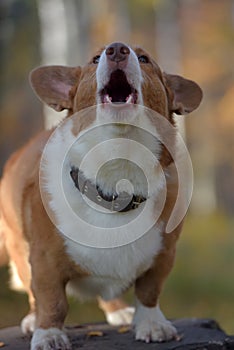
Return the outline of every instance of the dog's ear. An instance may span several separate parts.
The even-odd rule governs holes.
[[[57,111],[61,111],[64,109],[72,109],[73,105],[73,99],[74,93],[72,94],[72,90],[78,83],[80,77],[81,71],[81,67],[52,66],[43,66],[33,70],[30,75],[30,82],[32,87],[39,99]]]
[[[163,73],[166,84],[173,93],[173,100],[172,111],[177,114],[182,115],[188,114],[194,110],[198,107],[202,99],[203,94],[201,89],[198,84],[191,80],[189,80],[177,75]]]

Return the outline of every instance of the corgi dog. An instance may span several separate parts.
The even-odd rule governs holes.
[[[28,294],[30,311],[20,324],[24,333],[32,332],[31,350],[71,349],[71,344],[63,328],[68,309],[66,293],[70,290],[82,299],[96,298],[109,323],[116,325],[132,323],[136,340],[147,342],[168,341],[177,337],[177,330],[165,317],[159,307],[159,296],[166,278],[173,267],[177,239],[181,231],[186,208],[175,212],[179,196],[190,185],[180,179],[186,169],[181,171],[177,165],[178,135],[174,116],[188,114],[198,107],[202,98],[202,90],[196,83],[180,76],[164,73],[153,58],[141,47],[132,47],[120,42],[115,42],[100,49],[84,67],[44,66],[34,69],[30,76],[31,85],[39,99],[57,111],[67,110],[67,115],[63,122],[53,129],[43,131],[12,155],[5,166],[0,186],[1,250],[8,254],[14,282]],[[136,309],[126,305],[121,296],[130,286],[134,286],[136,301]]]

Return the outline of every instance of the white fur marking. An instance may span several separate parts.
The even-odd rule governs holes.
[[[58,229],[68,237],[82,244],[97,247],[114,247],[117,245],[126,244],[139,238],[155,224],[159,216],[164,205],[165,195],[165,179],[162,170],[156,160],[158,157],[159,150],[151,149],[151,144],[146,143],[146,146],[140,146],[141,139],[137,145],[137,142],[130,139],[128,143],[130,147],[128,158],[143,169],[148,182],[148,193],[145,193],[145,187],[138,181],[139,177],[136,171],[130,167],[120,166],[120,178],[126,178],[130,177],[134,185],[134,190],[135,194],[142,194],[151,198],[139,206],[139,208],[125,213],[118,213],[111,215],[102,213],[93,204],[89,205],[87,198],[83,199],[82,195],[74,188],[74,184],[69,174],[72,165],[79,167],[80,163],[91,147],[91,150],[97,144],[105,154],[99,151],[93,159],[94,163],[88,162],[85,171],[85,176],[92,180],[94,169],[100,162],[100,158],[104,163],[111,156],[111,152],[117,157],[121,157],[121,152],[117,153],[112,149],[103,148],[99,136],[101,137],[101,128],[97,135],[97,139],[93,140],[94,144],[93,146],[89,131],[84,142],[79,141],[70,148],[76,139],[71,131],[73,125],[72,120],[68,120],[62,127],[57,129],[45,150],[42,166],[43,190],[51,195],[52,200],[49,204],[51,210],[56,214]],[[109,185],[109,189],[115,180],[115,172],[110,169],[112,176],[107,174],[103,180],[103,190]],[[152,125],[146,116],[142,122],[147,131],[150,123],[152,130]],[[108,139],[112,138],[112,131],[108,129],[110,131],[103,135]],[[139,157],[139,148],[145,153],[143,157]],[[114,139],[113,145],[118,144],[118,139]],[[157,198],[157,208],[155,208],[155,198]],[[63,164],[62,175],[61,179],[61,165]],[[139,135],[145,138],[145,133]],[[136,134],[132,139],[138,139]],[[48,207],[48,203],[45,202],[45,207]],[[92,129],[93,125],[89,127]],[[101,241],[98,240],[100,236]]]
[[[101,248],[93,248],[81,245],[75,242],[65,238],[66,249],[70,257],[80,266],[91,273],[92,276],[85,277],[77,281],[73,280],[71,284],[77,289],[78,296],[83,299],[92,298],[98,295],[105,299],[111,299],[117,297],[127,288],[132,284],[135,279],[150,267],[153,261],[154,257],[158,254],[162,247],[162,243],[161,232],[162,228],[159,224],[157,228],[153,228],[142,237],[132,243],[111,249]]]
[[[11,260],[9,265],[10,267],[10,286],[13,290],[18,291],[25,291],[24,285],[23,284],[19,276],[17,268],[15,263]]]
[[[153,342],[158,342],[167,341],[172,339],[176,337],[177,333],[176,329],[165,317],[158,306],[153,307],[151,308],[143,306],[139,301],[137,307],[134,317],[133,322],[135,328],[136,340],[146,341],[146,343]]]
[[[114,326],[129,325],[132,323],[133,315],[135,311],[135,308],[133,307],[126,307],[126,308],[118,310],[113,312],[109,312],[105,313],[106,319],[109,324]]]
[[[36,329],[33,335],[31,342],[31,350],[45,350],[54,349],[67,350],[71,350],[71,346],[68,338],[66,334],[62,331],[57,328],[53,328],[45,329],[40,328]]]
[[[26,316],[25,316],[21,322],[21,329],[24,334],[26,334],[33,333],[35,329],[36,321],[36,317],[35,313],[31,313]]]

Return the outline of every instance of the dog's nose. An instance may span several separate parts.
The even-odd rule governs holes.
[[[124,61],[127,60],[128,57],[130,53],[130,49],[126,45],[122,43],[117,42],[109,45],[106,49],[106,55],[109,60],[116,62]]]

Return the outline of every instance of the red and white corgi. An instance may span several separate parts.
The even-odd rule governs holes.
[[[178,196],[178,182],[175,163],[172,153],[176,153],[177,137],[174,114],[186,114],[197,108],[202,98],[202,91],[196,83],[179,76],[164,73],[150,55],[139,47],[133,48],[123,43],[113,43],[99,51],[84,67],[49,66],[36,68],[31,74],[31,84],[39,98],[57,111],[67,109],[68,113],[64,123],[52,130],[42,132],[12,156],[6,164],[0,187],[2,251],[7,250],[13,275],[28,294],[31,312],[23,319],[21,326],[24,332],[33,332],[31,350],[62,349],[72,349],[69,340],[62,327],[67,313],[66,286],[82,298],[97,297],[109,323],[119,325],[133,322],[136,340],[146,341],[166,341],[176,337],[177,330],[164,316],[159,307],[159,297],[163,284],[173,265],[175,254],[175,246],[182,227],[182,221],[178,223],[170,234],[165,231]],[[119,297],[131,285],[135,286],[136,310],[128,306]],[[167,133],[163,125],[169,125],[168,146],[160,140],[160,133]],[[64,198],[58,190],[62,180]],[[161,210],[156,216],[159,206]]]

